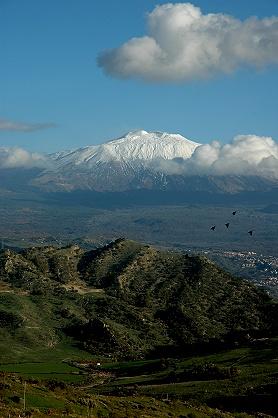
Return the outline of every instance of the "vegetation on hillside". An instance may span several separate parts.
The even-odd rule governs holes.
[[[74,245],[58,249],[53,247],[31,248],[18,253],[8,250],[0,254],[0,272],[1,282],[10,288],[0,294],[2,334],[14,342],[11,347],[24,341],[26,347],[39,346],[54,346],[65,338],[72,338],[79,347],[96,354],[109,354],[124,358],[136,358],[150,356],[162,350],[166,353],[175,350],[180,352],[189,349],[190,345],[228,343],[251,336],[272,334],[275,324],[273,318],[277,307],[267,295],[247,282],[233,277],[205,258],[178,253],[158,251],[154,248],[120,238],[102,248],[87,252]]]
[[[69,416],[87,416],[89,398],[92,416],[141,416],[161,416],[228,417],[237,415],[208,409],[216,407],[226,411],[232,410],[233,401],[239,416],[253,416],[252,404],[255,397],[262,399],[262,407],[256,406],[255,411],[274,413],[266,405],[274,396],[276,390],[275,381],[278,372],[275,351],[277,347],[277,305],[266,293],[247,282],[232,276],[204,257],[163,251],[132,241],[119,239],[93,251],[82,250],[77,245],[60,248],[48,247],[26,249],[19,252],[8,250],[0,252],[0,349],[2,377],[0,407],[15,416],[22,407],[22,386],[24,381],[28,382],[28,400],[33,416],[43,416],[43,412],[52,407],[53,416],[59,416],[58,409]],[[252,414],[240,415],[244,411]]]

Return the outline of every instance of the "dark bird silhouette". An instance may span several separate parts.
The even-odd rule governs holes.
[[[230,224],[229,222],[227,223],[225,223],[226,228],[228,229]]]
[[[215,225],[210,228],[210,229],[214,231],[216,227]]]
[[[237,211],[233,211],[232,214],[233,216],[236,215]]]
[[[254,231],[253,230],[249,230],[251,231],[248,231],[248,233],[251,237],[252,236]]]

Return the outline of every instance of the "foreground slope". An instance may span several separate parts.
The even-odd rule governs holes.
[[[85,350],[95,354],[115,355],[120,358],[140,358],[188,350],[192,344],[218,344],[275,332],[276,306],[267,295],[249,283],[235,278],[222,270],[206,258],[189,256],[179,253],[163,252],[136,242],[119,239],[102,248],[87,252],[76,246],[57,249],[53,247],[33,248],[18,253],[8,250],[0,253],[0,306],[1,340],[0,349],[4,359],[34,356],[36,351],[54,349],[61,344]],[[12,350],[7,352],[7,341]]]

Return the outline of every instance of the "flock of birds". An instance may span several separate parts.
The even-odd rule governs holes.
[[[248,233],[251,237],[253,235],[254,231],[255,230],[249,230]],[[226,222],[228,223],[225,223],[226,228],[228,229],[230,225],[230,222]],[[216,225],[214,225],[210,228],[213,232],[216,228]],[[234,216],[236,215],[237,211],[233,211],[232,214]]]

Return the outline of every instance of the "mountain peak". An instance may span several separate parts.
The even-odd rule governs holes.
[[[171,134],[164,132],[148,132],[144,130],[130,132],[120,138],[110,141],[102,146],[110,153],[112,160],[129,161],[141,160],[164,159],[182,158],[186,159],[190,157],[199,144],[189,140],[178,134]]]
[[[164,132],[148,132],[144,130],[132,131],[121,137],[96,146],[89,146],[67,153],[60,153],[56,161],[59,166],[71,164],[74,165],[81,165],[88,168],[92,168],[95,164],[121,161],[128,164],[134,161],[149,161],[155,159],[168,159],[181,158],[185,159],[190,158],[194,151],[200,144],[189,140],[178,134],[171,134]]]
[[[140,137],[146,135],[148,135],[148,132],[144,130],[137,130],[128,132],[122,137],[120,138],[127,137]]]

